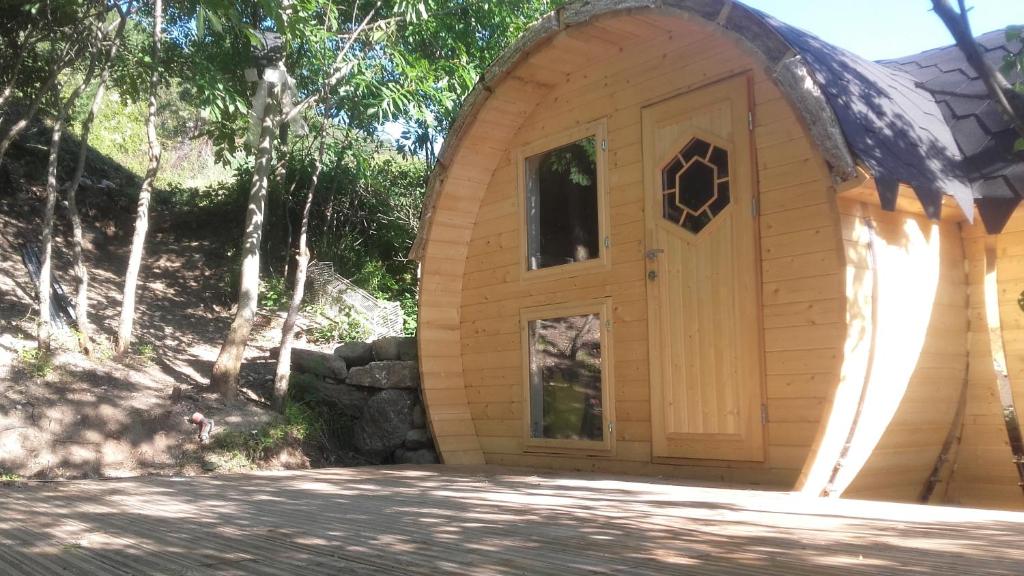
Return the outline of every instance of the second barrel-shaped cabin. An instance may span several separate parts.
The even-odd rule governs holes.
[[[884,63],[869,62],[735,1],[636,1],[574,2],[537,23],[495,62],[465,103],[435,170],[414,257],[421,261],[420,360],[429,423],[446,464],[479,463],[668,476],[796,489],[815,494],[1023,507],[1011,421],[1014,396],[1024,398],[1021,335],[1024,319],[1016,300],[1024,274],[1024,214],[1016,210],[1024,179],[1008,122],[990,113],[984,96],[968,107],[950,91],[984,92],[984,87],[954,47]],[[981,38],[986,57],[995,61],[1012,49],[1000,33]]]

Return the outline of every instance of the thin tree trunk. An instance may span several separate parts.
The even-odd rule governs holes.
[[[276,410],[283,411],[287,399],[290,374],[290,360],[295,328],[303,298],[309,258],[307,238],[309,218],[326,148],[326,138],[324,134],[321,139],[314,170],[308,190],[302,216],[298,240],[298,254],[295,272],[295,284],[287,316],[282,329],[282,335],[274,383],[273,405]]]
[[[243,239],[239,292],[236,313],[213,368],[211,376],[211,386],[227,400],[232,399],[237,388],[239,372],[257,308],[259,287],[260,252],[269,178],[272,167],[273,147],[276,130],[275,98],[270,95],[269,83],[261,79],[258,90],[268,93],[261,121],[261,127],[247,209],[246,226]]]
[[[968,62],[981,78],[993,100],[1010,121],[1020,136],[1024,138],[1024,95],[1018,93],[996,67],[984,59],[971,29],[965,0],[958,0],[958,11],[946,0],[933,0],[933,9],[946,26],[955,40],[956,44]]]
[[[0,164],[2,164],[7,150],[14,141],[29,124],[34,117],[41,105],[46,95],[50,93],[56,85],[59,75],[63,70],[62,59],[58,58],[54,62],[50,69],[49,75],[33,100],[27,112],[18,121],[14,123],[0,142]]]
[[[103,99],[106,84],[109,79],[111,65],[116,55],[127,21],[127,14],[119,11],[119,19],[117,27],[104,60],[95,94],[92,101],[90,111],[83,125],[78,156],[75,170],[67,192],[68,210],[73,232],[72,242],[73,262],[77,285],[75,303],[79,345],[82,352],[88,356],[92,356],[91,339],[91,328],[88,318],[88,270],[85,264],[83,254],[83,228],[77,205],[77,191],[80,185],[86,163],[90,133]]]
[[[140,188],[134,234],[126,273],[116,350],[118,356],[127,353],[131,345],[135,313],[135,302],[137,283],[149,221],[149,206],[152,189],[159,170],[161,150],[156,131],[157,96],[160,76],[160,48],[162,32],[162,0],[155,0],[152,66],[147,121],[147,132],[149,152],[149,162],[145,177]]]
[[[49,353],[51,344],[50,308],[51,304],[52,248],[53,224],[57,194],[57,173],[60,144],[67,113],[81,95],[87,84],[91,82],[97,59],[94,55],[88,71],[83,79],[61,105],[54,123],[49,150],[49,156],[47,169],[46,196],[43,225],[41,237],[42,245],[42,253],[38,288],[39,318],[37,333],[37,348],[44,353]]]
[[[27,33],[24,38],[13,63],[11,67],[8,80],[2,92],[0,92],[0,107],[4,106],[12,94],[17,83],[21,66],[34,39],[32,38],[30,33]],[[3,118],[0,118],[0,122],[2,122]]]

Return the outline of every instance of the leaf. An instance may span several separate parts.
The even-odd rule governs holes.
[[[1014,152],[1017,153],[1024,152],[1024,138],[1019,138],[1015,141],[1014,148]]]

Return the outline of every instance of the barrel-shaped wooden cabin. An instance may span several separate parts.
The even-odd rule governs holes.
[[[1024,169],[1012,152],[1013,134],[956,48],[945,48],[891,62],[871,63],[736,2],[721,0],[623,0],[572,3],[535,24],[493,64],[464,104],[431,181],[421,232],[411,255],[421,262],[420,363],[430,426],[444,462],[507,465],[666,476],[796,489],[813,494],[1024,508],[1017,461],[1022,451],[1013,403],[1024,401],[1024,314],[1017,299],[1024,288],[1024,210],[1015,209],[1024,190]],[[1002,33],[979,38],[987,57],[997,62],[1008,50]]]

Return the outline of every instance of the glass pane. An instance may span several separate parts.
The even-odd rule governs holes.
[[[573,143],[529,157],[526,161],[527,180],[528,268],[532,270],[598,258],[600,248],[598,218],[596,138],[589,137]]]
[[[663,217],[695,235],[705,228],[730,202],[728,151],[697,138],[692,138],[677,156],[662,169],[663,197]],[[679,159],[686,160],[682,164]]]
[[[600,314],[592,314],[530,321],[528,327],[530,347],[530,402],[531,434],[533,438],[597,441],[603,441],[603,423],[601,367]]]

